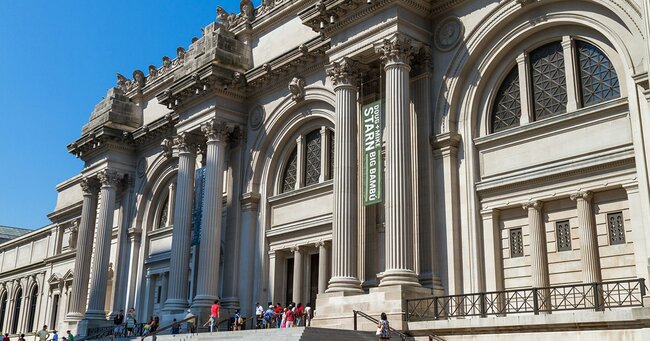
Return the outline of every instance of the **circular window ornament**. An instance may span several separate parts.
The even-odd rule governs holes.
[[[456,17],[447,17],[439,24],[436,30],[434,42],[437,49],[441,51],[448,51],[456,47],[463,37],[464,31],[464,27],[461,21]]]
[[[254,108],[250,114],[250,124],[252,129],[255,130],[259,129],[264,121],[265,112],[262,106],[259,105]]]

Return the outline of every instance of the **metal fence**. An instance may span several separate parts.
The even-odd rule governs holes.
[[[407,300],[407,321],[417,321],[476,316],[485,317],[489,315],[505,316],[510,314],[529,313],[537,314],[571,310],[594,310],[598,311],[611,308],[643,306],[643,298],[646,293],[645,279],[634,279],[636,280],[617,281],[523,289],[458,295],[440,296]]]

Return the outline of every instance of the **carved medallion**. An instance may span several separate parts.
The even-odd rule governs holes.
[[[250,114],[250,125],[253,130],[255,130],[259,129],[264,121],[264,117],[265,115],[264,108],[259,105],[254,108]]]
[[[434,42],[437,48],[442,51],[448,51],[452,49],[462,40],[464,32],[464,27],[461,21],[456,17],[448,17],[443,20],[438,26],[436,30]]]
[[[146,158],[142,157],[143,158],[140,158],[137,164],[136,169],[138,177],[143,177],[146,173],[147,163]]]

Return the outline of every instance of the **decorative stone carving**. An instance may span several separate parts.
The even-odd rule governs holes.
[[[249,121],[250,119],[250,125],[253,130],[256,130],[260,128],[263,123],[265,119],[265,112],[263,107],[259,105],[258,105],[251,111]]]
[[[579,198],[581,198],[585,200],[586,201],[590,202],[592,197],[593,197],[593,192],[589,191],[581,191],[583,192],[578,192],[571,195],[570,194],[570,198],[572,201],[576,201]]]
[[[522,205],[522,209],[527,210],[530,208],[532,208],[540,212],[543,207],[543,202],[541,201],[530,201],[532,202],[523,203]]]
[[[145,77],[144,73],[140,70],[136,70],[133,72],[134,86],[138,89],[142,89],[145,85]]]
[[[382,42],[375,45],[375,51],[379,54],[381,59],[386,65],[399,63],[402,64],[409,64],[415,53],[417,52],[416,47],[419,48],[419,44],[415,43],[409,38],[400,34],[394,34],[393,36],[385,39]]]
[[[163,139],[161,143],[161,147],[166,158],[171,158],[173,154],[173,141],[170,139],[166,138],[164,139]]]
[[[174,146],[180,153],[195,153],[197,148],[197,144],[194,136],[187,132],[183,132],[175,136],[173,140]]]
[[[293,78],[289,84],[288,88],[292,94],[291,99],[297,102],[303,100],[305,96],[305,86],[306,84],[304,78],[300,77],[293,77]]]
[[[73,250],[76,249],[77,244],[78,232],[78,226],[80,221],[78,219],[74,221],[73,222],[70,227],[69,230],[68,242],[69,248]]]
[[[116,186],[122,179],[122,175],[115,171],[114,171],[106,169],[99,172],[98,171],[97,177],[100,182],[103,186]]]
[[[186,54],[186,52],[184,48],[182,47],[178,47],[177,50],[177,57],[179,60],[183,60]]]
[[[212,119],[201,126],[202,133],[203,132],[208,140],[209,141],[224,141],[227,137],[231,130],[231,128],[224,122],[216,119]]]
[[[462,23],[459,18],[455,17],[448,17],[443,20],[438,26],[435,32],[435,37],[434,41],[436,48],[442,51],[448,51],[452,49],[462,40],[464,32],[464,27]]]
[[[138,162],[136,166],[136,170],[138,177],[142,178],[146,174],[147,164],[146,158],[142,157],[141,157]]]
[[[250,0],[242,0],[240,3],[240,7],[241,15],[249,22],[253,20],[254,18],[254,6],[252,1]]]
[[[359,63],[349,58],[345,57],[340,60],[340,61],[332,63],[326,67],[326,74],[330,77],[332,81],[334,86],[341,85],[352,85],[356,84],[358,73]]]
[[[107,276],[109,280],[113,278],[114,273],[113,264],[114,263],[110,262],[108,267],[107,274],[109,276]]]
[[[93,195],[97,194],[99,187],[97,182],[96,179],[86,177],[81,180],[80,183],[82,190],[85,194],[89,194]]]

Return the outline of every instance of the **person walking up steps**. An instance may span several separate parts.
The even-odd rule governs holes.
[[[378,338],[379,336],[379,341],[384,340],[390,339],[391,337],[389,324],[387,320],[387,316],[386,314],[382,312],[381,314],[380,321],[377,327],[378,328],[377,332]]]
[[[39,341],[45,341],[49,338],[50,334],[47,331],[47,325],[44,325],[42,330],[39,331],[36,335],[39,339]]]
[[[215,325],[216,327],[216,331],[218,331],[218,321],[220,313],[220,309],[219,300],[215,300],[211,307],[211,315],[210,328],[210,332],[213,332]]]

